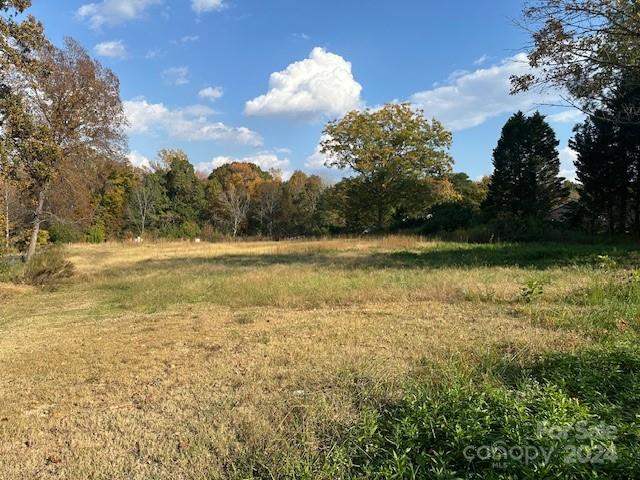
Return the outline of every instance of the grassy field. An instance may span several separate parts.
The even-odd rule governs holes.
[[[76,275],[49,287],[0,282],[0,478],[129,479],[304,478],[494,478],[514,472],[521,478],[576,478],[627,477],[639,467],[638,428],[640,393],[640,355],[637,350],[640,312],[640,277],[634,272],[640,257],[633,248],[602,245],[474,245],[432,242],[409,236],[374,239],[216,244],[183,243],[82,245],[67,247]],[[569,425],[579,421],[616,426],[616,458],[601,463],[557,461],[551,465],[508,460],[499,469],[492,460],[462,457],[465,446],[497,440],[531,443],[541,422]]]

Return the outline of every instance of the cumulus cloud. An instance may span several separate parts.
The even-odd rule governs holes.
[[[220,98],[224,95],[224,90],[220,87],[207,87],[201,90],[200,90],[198,94],[200,98],[207,99],[211,101],[214,101]]]
[[[101,2],[84,4],[77,11],[77,16],[82,19],[88,21],[91,28],[98,29],[104,26],[112,26],[127,22],[141,17],[148,8],[154,5],[160,4],[162,0],[102,0]]]
[[[129,132],[133,134],[147,134],[164,135],[181,140],[192,141],[228,141],[257,147],[262,145],[262,139],[259,134],[245,127],[230,127],[220,122],[213,122],[207,117],[214,112],[209,107],[199,105],[173,110],[160,103],[155,104],[147,102],[143,97],[124,102],[124,108],[129,124]]]
[[[308,157],[305,162],[305,167],[306,167],[312,170],[316,170],[326,168],[325,165],[327,158],[320,150],[320,145],[318,144],[315,149],[313,154]]]
[[[576,179],[576,170],[574,162],[577,160],[577,152],[567,146],[559,151],[560,163],[560,175],[568,180],[575,181]]]
[[[360,96],[363,87],[353,78],[351,63],[342,57],[318,47],[313,50],[308,58],[289,65],[285,70],[273,73],[270,78],[268,92],[246,103],[245,114],[256,116],[270,116],[317,117],[327,115],[341,115],[349,111],[360,107],[362,103]]]
[[[558,94],[550,93],[529,92],[517,95],[510,95],[510,76],[530,72],[525,53],[521,53],[506,59],[492,67],[478,69],[472,72],[459,72],[451,77],[448,84],[414,94],[410,100],[416,106],[424,110],[426,117],[434,117],[440,120],[453,130],[461,130],[481,125],[489,119],[507,113],[511,113],[520,110],[529,110],[537,105],[547,103],[557,103],[560,99]]]
[[[105,57],[121,59],[126,58],[127,54],[126,47],[121,39],[116,41],[109,41],[100,43],[95,46],[94,50],[97,55]]]
[[[166,69],[162,73],[162,77],[164,81],[172,85],[180,86],[181,85],[185,85],[190,82],[189,73],[189,68],[184,66],[179,67],[173,67]]]
[[[314,173],[319,175],[329,182],[334,183],[343,177],[348,176],[353,173],[350,169],[342,170],[335,168],[326,166],[325,164],[330,157],[322,153],[321,150],[320,143],[328,137],[323,135],[315,148],[314,152],[306,158],[305,164],[305,168]]]
[[[193,11],[199,14],[208,12],[222,10],[225,6],[223,0],[192,0],[191,4]]]
[[[127,158],[131,165],[139,168],[148,169],[152,168],[151,160],[144,155],[134,150],[130,152],[127,156]]]

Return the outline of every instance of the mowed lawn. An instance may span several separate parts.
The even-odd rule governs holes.
[[[178,243],[82,245],[67,247],[76,275],[50,288],[0,283],[0,478],[133,479],[278,478],[306,470],[309,479],[320,476],[320,467],[367,410],[401,401],[410,382],[443,384],[465,378],[469,383],[495,381],[498,370],[532,364],[552,352],[569,355],[591,348],[605,338],[637,338],[638,301],[635,289],[616,297],[632,279],[637,257],[633,248],[598,245],[471,245],[428,241],[410,236],[367,239],[213,244]]]

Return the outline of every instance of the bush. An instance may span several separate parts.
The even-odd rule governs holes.
[[[68,278],[72,276],[74,272],[73,264],[66,259],[64,251],[58,248],[50,248],[37,254],[27,263],[22,276],[23,281],[28,284],[40,286],[45,285],[51,285],[62,279]]]
[[[95,225],[90,228],[85,237],[87,242],[97,244],[106,242],[106,233],[104,227],[101,225]]]
[[[182,224],[180,228],[181,237],[188,239],[194,239],[199,236],[200,232],[200,226],[195,222],[191,221],[187,221]]]
[[[8,257],[1,256],[0,259],[0,282],[8,282],[13,280],[14,274],[15,269]]]
[[[448,202],[436,204],[432,207],[431,212],[424,224],[423,228],[423,232],[427,234],[442,232],[449,232],[463,228],[468,228],[476,219],[477,214],[476,209],[469,205],[458,202]]]
[[[72,243],[78,241],[79,237],[78,233],[71,225],[63,223],[53,223],[49,228],[49,232],[51,241],[55,244],[61,244]]]

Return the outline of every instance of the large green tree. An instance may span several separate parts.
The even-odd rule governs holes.
[[[374,210],[375,227],[382,229],[386,227],[389,219],[395,211],[409,206],[416,198],[411,193],[412,187],[431,177],[442,176],[450,171],[453,161],[449,151],[453,137],[438,120],[427,121],[422,112],[406,104],[389,104],[377,110],[357,111],[350,112],[341,119],[329,123],[324,129],[324,139],[321,144],[321,152],[328,157],[327,166],[350,170],[358,175],[358,192],[367,197],[359,204]]]
[[[205,203],[205,195],[204,182],[199,179],[192,164],[186,154],[180,150],[162,150],[159,154],[162,163],[165,167],[166,187],[167,195],[175,218],[173,222],[175,226],[181,228],[187,224],[199,223],[202,219]]]
[[[493,154],[494,171],[491,177],[488,193],[483,207],[493,218],[506,216],[515,218],[532,217],[543,220],[548,219],[552,211],[559,206],[567,195],[562,183],[563,179],[559,175],[560,162],[557,147],[559,145],[554,132],[541,114],[537,112],[528,117],[522,112],[517,112],[506,123]]]

